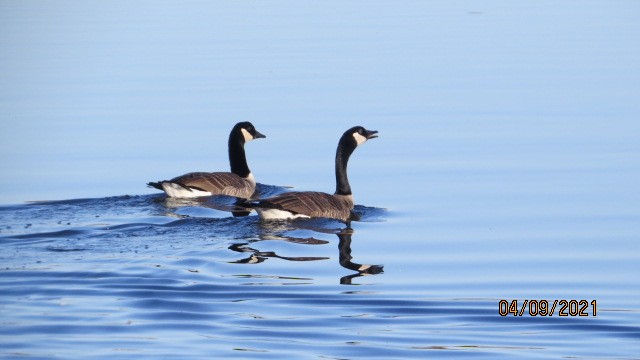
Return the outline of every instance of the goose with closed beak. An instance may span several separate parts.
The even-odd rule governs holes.
[[[346,222],[351,219],[351,215],[354,204],[353,197],[347,174],[347,163],[354,150],[369,139],[376,138],[378,132],[374,130],[368,130],[361,126],[355,126],[346,131],[340,139],[337,148],[335,160],[336,192],[332,194],[321,192],[306,191],[300,192],[290,192],[259,201],[255,206],[256,210],[261,218],[266,220],[279,219],[288,219],[318,217],[336,219]]]
[[[228,143],[228,149],[231,172],[194,172],[179,176],[169,180],[147,183],[148,186],[164,191],[170,197],[189,198],[216,195],[226,195],[245,199],[249,199],[255,191],[256,181],[247,164],[244,147],[246,142],[266,136],[257,131],[250,122],[238,122],[230,132]]]

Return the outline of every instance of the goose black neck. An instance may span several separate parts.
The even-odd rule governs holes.
[[[247,164],[245,152],[244,147],[245,141],[243,135],[238,131],[232,131],[230,135],[228,145],[230,166],[231,168],[231,172],[241,177],[246,177],[250,174],[250,170]]]
[[[348,179],[347,172],[347,167],[348,161],[355,148],[356,147],[343,139],[339,142],[336,154],[335,165],[336,185],[336,189],[335,194],[344,195],[351,195],[352,193]]]

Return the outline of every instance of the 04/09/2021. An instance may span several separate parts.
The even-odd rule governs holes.
[[[585,300],[524,300],[519,307],[518,300],[499,300],[499,314],[502,316],[552,316],[556,315],[562,317],[573,316],[571,317],[580,316],[584,317],[589,316],[597,316],[597,301],[593,300],[589,301]],[[591,313],[588,312],[591,307]]]

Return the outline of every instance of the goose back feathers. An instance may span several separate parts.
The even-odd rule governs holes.
[[[321,217],[337,219],[345,221],[350,218],[351,212],[354,206],[353,197],[350,195],[333,195],[321,192],[310,192],[288,192],[272,198],[261,201],[258,206],[257,211],[262,218],[267,219],[295,218],[304,217]]]
[[[250,198],[255,190],[256,183],[251,175],[247,178],[243,178],[233,173],[223,172],[215,172],[211,173],[203,172],[193,172],[174,178],[170,180],[156,183],[149,183],[149,185],[164,191],[170,197],[192,197],[216,195],[224,195],[237,197],[246,199]]]

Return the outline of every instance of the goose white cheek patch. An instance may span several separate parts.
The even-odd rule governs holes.
[[[241,131],[244,137],[246,143],[247,142],[253,140],[254,138],[248,131],[243,128],[241,128]]]
[[[367,138],[363,136],[356,132],[354,134],[353,132],[353,137],[354,137],[358,145],[359,145],[367,141]]]

